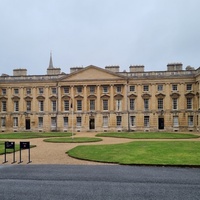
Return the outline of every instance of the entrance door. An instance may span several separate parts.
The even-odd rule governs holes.
[[[26,122],[26,130],[30,130],[30,119],[26,119],[25,124]]]
[[[90,118],[89,125],[90,130],[91,129],[95,129],[95,119],[94,118]]]
[[[160,129],[164,129],[164,118],[159,118],[158,121],[158,128]]]

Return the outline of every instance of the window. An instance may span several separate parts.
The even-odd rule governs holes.
[[[19,101],[14,101],[14,112],[18,112],[19,110]]]
[[[157,88],[158,91],[162,91],[163,89],[163,85],[158,85]]]
[[[56,117],[51,117],[51,127],[54,128],[56,127]]]
[[[192,109],[192,98],[187,98],[187,109]]]
[[[54,87],[52,88],[51,89],[52,94],[57,94],[57,88]]]
[[[135,91],[135,86],[133,85],[129,87],[129,91],[131,92]]]
[[[44,111],[44,101],[40,100],[42,101],[39,101],[39,110],[40,112]]]
[[[68,127],[68,117],[63,117],[63,119],[64,127]]]
[[[173,98],[172,101],[172,108],[173,110],[177,110],[178,108],[178,99],[177,98]]]
[[[108,86],[103,86],[103,93],[108,93]]]
[[[82,100],[77,100],[77,110],[80,111],[82,110]]]
[[[6,101],[2,101],[2,109],[1,107],[2,112],[6,112],[7,110],[7,102]]]
[[[149,110],[149,99],[144,99],[144,109],[145,111]]]
[[[192,84],[188,84],[187,83],[186,88],[187,91],[191,91],[192,89]]]
[[[179,116],[174,116],[173,119],[173,127],[178,127],[179,126],[178,117]]]
[[[130,116],[130,124],[132,127],[135,126],[135,116]]]
[[[121,111],[121,101],[122,100],[118,99],[116,101],[116,111]]]
[[[44,89],[42,88],[38,88],[39,94],[43,94],[44,93]]]
[[[52,103],[52,110],[53,112],[57,111],[57,104],[56,100],[53,100]]]
[[[69,87],[64,87],[63,90],[64,90],[64,94],[69,94]]]
[[[90,86],[90,94],[94,94],[95,92],[95,86]]]
[[[31,111],[31,101],[26,101],[26,111]]]
[[[69,100],[64,100],[64,111],[69,111]]]
[[[188,125],[189,127],[193,127],[194,125],[193,116],[188,116]]]
[[[116,92],[119,93],[121,92],[121,86],[116,86]]]
[[[103,127],[108,127],[108,116],[103,116]]]
[[[135,99],[130,99],[130,110],[134,110],[135,108]]]
[[[149,127],[149,116],[144,116],[144,127]]]
[[[78,86],[77,89],[77,93],[82,93],[82,86]]]
[[[108,110],[108,100],[103,100],[103,110]]]
[[[1,127],[5,127],[6,125],[6,118],[5,117],[1,117]]]
[[[19,94],[19,92],[18,88],[15,88],[14,90],[14,94],[17,95]]]
[[[43,127],[43,117],[38,117],[38,127],[41,128]]]
[[[95,110],[95,100],[90,100],[90,110]]]
[[[149,91],[149,85],[144,85],[143,87],[143,91]]]
[[[77,127],[81,127],[82,120],[81,117],[77,117]]]
[[[13,117],[13,127],[18,127],[18,117]]]
[[[163,110],[163,98],[158,98],[158,110]]]
[[[118,127],[122,126],[121,125],[122,120],[121,116],[116,116],[117,126]]]
[[[172,86],[172,90],[175,91],[177,91],[177,87],[178,89],[177,85],[173,84]]]
[[[26,88],[26,94],[29,95],[31,94],[31,88]]]
[[[6,95],[6,89],[4,87],[2,90],[2,95]]]

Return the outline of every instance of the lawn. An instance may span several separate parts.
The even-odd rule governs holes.
[[[183,139],[194,138],[198,138],[199,136],[193,134],[179,133],[160,132],[159,132],[110,132],[106,133],[100,133],[95,136],[100,137],[113,137],[120,138],[137,139]]]
[[[80,137],[68,138],[70,137],[66,138],[62,137],[63,138],[49,138],[44,140],[45,142],[60,143],[79,143],[94,142],[98,142],[103,140],[101,138],[97,138],[93,137],[94,138],[90,137],[92,138],[86,137]]]
[[[123,143],[125,144],[103,145],[96,145],[78,146],[72,149],[67,152],[69,156],[85,160],[96,161],[109,163],[128,164],[136,164],[159,165],[189,165],[196,166],[196,165],[200,166],[200,142],[192,141],[135,141],[137,142]]]
[[[71,133],[61,132],[44,132],[46,133],[42,132],[16,132],[12,133],[8,133],[0,134],[0,139],[24,139],[39,138],[56,137],[70,137],[71,135]]]

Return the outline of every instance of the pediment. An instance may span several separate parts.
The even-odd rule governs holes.
[[[115,73],[98,67],[91,65],[89,66],[74,72],[69,75],[66,76],[59,81],[72,81],[95,80],[105,80],[107,79],[109,80],[122,79],[123,81],[124,77]]]
[[[189,92],[184,95],[188,98],[192,98],[196,95],[192,92]]]

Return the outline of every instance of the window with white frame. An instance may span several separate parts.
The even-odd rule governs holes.
[[[135,99],[130,99],[130,110],[134,110],[135,108]]]
[[[90,110],[95,110],[95,100],[90,100]]]
[[[103,127],[108,127],[108,116],[103,116]]]
[[[82,86],[77,86],[77,93],[82,93]]]
[[[6,89],[4,88],[2,88],[2,95],[6,95]]]
[[[179,125],[178,116],[173,116],[173,127],[179,127]]]
[[[44,102],[45,101],[42,100],[38,101],[39,105],[39,111],[42,112],[44,111]]]
[[[1,127],[5,127],[6,125],[6,118],[5,117],[1,117]]]
[[[116,102],[116,111],[121,111],[121,99],[117,99]]]
[[[116,116],[117,126],[117,127],[121,127],[122,121],[122,117],[120,116]]]
[[[143,91],[149,91],[149,85],[144,85],[143,87]]]
[[[30,112],[31,110],[31,101],[26,101],[26,111]]]
[[[189,127],[193,127],[194,125],[194,117],[192,116],[188,116],[188,125]]]
[[[52,100],[52,111],[55,112],[57,111],[57,104],[56,100]]]
[[[118,85],[116,87],[116,92],[119,93],[121,92],[121,87],[122,86]]]
[[[64,100],[64,111],[69,111],[69,100]]]
[[[163,98],[158,98],[158,110],[163,110]]]
[[[130,124],[133,128],[135,125],[135,116],[130,116]]]
[[[43,117],[38,117],[38,127],[41,128],[43,127]]]
[[[51,117],[51,127],[55,128],[56,126],[56,117]]]
[[[108,101],[109,100],[105,99],[103,101],[103,110],[106,111],[108,110]]]
[[[108,86],[104,86],[102,87],[103,89],[103,93],[108,93]]]
[[[6,112],[7,110],[7,102],[6,101],[2,101],[1,103],[2,105],[2,109],[1,107],[2,112]]]
[[[26,88],[26,94],[29,95],[31,94],[31,88]]]
[[[149,99],[144,99],[144,109],[145,111],[149,110]]]
[[[90,86],[90,94],[94,94],[95,92],[95,86]]]
[[[13,127],[18,127],[18,117],[13,117]]]
[[[17,88],[14,89],[14,94],[17,95],[19,94],[19,89]]]
[[[51,88],[52,95],[53,94],[57,94],[57,89],[58,88],[55,87]]]
[[[81,127],[82,122],[82,118],[80,117],[75,118],[78,119],[76,121],[76,125],[77,127]]]
[[[43,94],[44,93],[44,89],[42,87],[38,88],[38,90],[39,94]]]
[[[131,85],[129,88],[130,93],[131,92],[135,91],[135,85]]]
[[[192,109],[193,105],[192,104],[192,98],[187,98],[187,109]]]
[[[145,128],[149,127],[149,116],[144,116],[144,127],[147,127]]]
[[[157,87],[158,92],[159,91],[162,91],[163,89],[163,85],[159,84]]]
[[[172,101],[172,110],[177,110],[178,108],[178,99],[177,98],[173,98]]]
[[[63,117],[63,119],[64,127],[67,128],[68,126],[68,117]]]
[[[69,94],[69,87],[65,87],[63,88],[64,94]]]
[[[19,101],[14,101],[14,112],[18,112],[19,110]]]
[[[82,100],[77,100],[77,111],[81,111],[82,109]]]
[[[177,84],[173,84],[172,87],[172,91],[177,91],[178,87]]]
[[[188,84],[187,83],[186,88],[187,91],[191,91],[192,89],[192,84]]]

